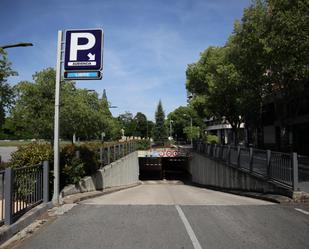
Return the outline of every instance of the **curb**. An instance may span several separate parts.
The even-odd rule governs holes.
[[[235,195],[249,197],[262,200],[280,204],[293,203],[295,203],[292,198],[286,196],[280,195],[263,193],[234,190],[226,189],[218,187],[207,185],[200,184],[192,182],[190,184],[193,186],[195,186],[223,192],[233,194]]]
[[[50,202],[46,203],[44,203],[37,206],[32,209],[22,216],[19,220],[12,224],[8,226],[4,225],[0,228],[0,245],[12,237],[17,233],[32,223],[39,217],[49,209],[53,207],[53,204]]]
[[[76,203],[89,199],[101,196],[112,193],[127,189],[132,188],[138,186],[142,184],[143,183],[139,182],[135,184],[118,187],[107,188],[107,189],[100,191],[96,191],[80,193],[75,194],[64,197],[61,201],[61,204],[71,204]]]
[[[228,193],[234,194],[236,195],[248,197],[262,200],[280,204],[292,203],[294,202],[293,199],[285,196],[272,194],[265,194],[253,192],[249,192],[231,191],[225,191]]]

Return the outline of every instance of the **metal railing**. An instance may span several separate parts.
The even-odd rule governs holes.
[[[102,168],[103,167],[111,163],[137,150],[137,143],[134,141],[130,141],[128,142],[116,144],[109,146],[104,146],[102,145],[98,151],[99,155],[99,160]]]
[[[39,204],[43,202],[49,202],[49,165],[47,161],[42,164],[17,168],[7,168],[3,171],[0,171],[1,203],[0,225],[10,225],[28,211]]]
[[[294,190],[298,190],[298,160],[301,161],[302,169],[309,170],[309,164],[304,164],[309,162],[309,158],[305,157],[301,157],[294,153],[289,154],[287,153],[276,152],[268,150],[263,150],[252,148],[243,148],[239,146],[213,145],[201,142],[196,142],[193,149],[198,152],[203,154],[210,158],[223,162],[227,165],[263,178],[267,180],[272,180],[286,187]],[[309,173],[308,178],[309,180]]]

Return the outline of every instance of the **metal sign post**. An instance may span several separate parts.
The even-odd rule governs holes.
[[[66,35],[65,42],[63,40],[63,34],[61,30],[58,31],[57,55],[56,74],[55,97],[54,135],[54,191],[52,200],[55,205],[59,204],[59,150],[59,135],[60,97],[60,93],[61,71],[63,61],[64,63],[64,69],[67,70],[64,75],[64,78],[69,79],[81,80],[100,79],[103,77],[101,72],[103,64],[103,29],[90,29],[88,30],[67,30]],[[62,60],[63,50],[63,44],[65,43],[65,52],[64,61]]]
[[[54,189],[52,201],[55,204],[59,204],[59,114],[60,92],[61,70],[62,58],[62,51],[63,53],[62,46],[63,43],[62,38],[62,31],[58,31],[57,55],[56,74],[55,96],[55,106],[54,127]]]

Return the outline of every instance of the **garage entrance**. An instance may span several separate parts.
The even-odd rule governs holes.
[[[140,157],[139,160],[140,180],[164,180],[162,179],[171,180],[187,180],[190,178],[190,174],[188,172],[188,157]]]

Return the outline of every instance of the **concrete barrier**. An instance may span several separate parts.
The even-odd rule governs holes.
[[[225,190],[236,190],[266,193],[279,194],[288,196],[293,198],[293,191],[289,190],[263,178],[245,172],[233,167],[230,167],[222,163],[208,158],[203,155],[193,152],[192,151],[191,158],[189,164],[189,172],[191,173],[193,182],[203,185],[218,188]]]
[[[112,163],[97,171],[95,175],[84,177],[78,184],[66,186],[60,193],[60,197],[62,197],[78,193],[88,192],[93,191],[106,189],[107,188],[124,186],[133,184],[138,182],[139,180],[138,152],[136,151]]]

